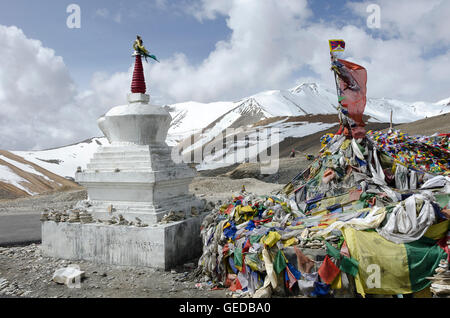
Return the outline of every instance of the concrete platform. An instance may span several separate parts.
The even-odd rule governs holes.
[[[188,218],[182,221],[145,227],[110,225],[95,223],[88,224],[48,221],[42,222],[42,251],[44,255],[70,260],[86,260],[98,263],[115,265],[153,267],[167,270],[201,255],[202,251],[202,244],[200,234],[200,225],[206,213],[199,216]]]

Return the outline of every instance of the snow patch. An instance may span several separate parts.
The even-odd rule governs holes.
[[[21,170],[26,172],[40,176],[49,181],[53,181],[50,178],[36,170],[35,169],[33,166],[29,165],[13,160],[2,155],[0,155],[0,159],[7,162]]]
[[[24,187],[21,183],[25,183],[32,184],[25,179],[17,175],[13,170],[6,166],[2,165],[0,165],[0,181],[10,184],[26,192],[31,195],[37,194]]]

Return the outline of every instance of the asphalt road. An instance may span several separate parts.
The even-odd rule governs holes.
[[[40,215],[37,213],[15,213],[13,214],[0,214],[0,246],[4,246],[19,245],[27,243],[40,242],[41,240],[41,228]]]

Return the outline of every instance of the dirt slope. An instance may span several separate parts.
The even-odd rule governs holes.
[[[435,133],[450,133],[450,113],[449,113],[427,118],[413,122],[394,126],[395,129],[399,129],[402,131],[411,135],[431,135]]]
[[[24,180],[18,183],[30,192],[37,194],[49,193],[56,191],[63,191],[71,189],[77,189],[81,187],[73,182],[51,172],[37,165],[7,151],[0,150],[0,155],[21,164],[29,166],[42,175],[35,174],[21,169],[12,162],[0,159],[0,165],[9,168],[12,173]],[[24,190],[16,186],[5,181],[6,180],[0,181],[0,199],[12,199],[31,196],[31,194]]]

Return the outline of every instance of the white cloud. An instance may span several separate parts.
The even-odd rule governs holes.
[[[96,126],[95,119],[106,109],[101,109],[101,104],[91,104],[87,98],[79,98],[73,81],[62,58],[55,55],[53,50],[43,47],[41,42],[27,38],[21,30],[16,27],[6,27],[0,25],[0,42],[2,46],[0,50],[0,60],[8,62],[0,64],[0,149],[17,150],[23,150],[38,149],[57,146],[101,134]],[[90,100],[94,100],[91,96]]]
[[[172,101],[183,101],[189,99],[201,101],[211,101],[219,99],[234,99],[266,89],[287,88],[300,77],[313,77],[318,81],[333,85],[333,78],[329,70],[328,38],[345,38],[347,45],[346,58],[360,63],[368,69],[368,95],[375,97],[384,96],[412,101],[417,100],[434,101],[448,97],[450,80],[443,73],[449,66],[445,63],[450,57],[450,2],[443,0],[432,0],[428,2],[403,0],[396,1],[380,0],[382,28],[374,32],[366,26],[367,5],[371,3],[348,3],[349,11],[360,15],[364,24],[339,27],[332,22],[314,22],[306,1],[200,0],[186,11],[200,21],[225,16],[227,25],[232,32],[230,39],[218,42],[214,51],[199,65],[193,65],[185,55],[179,53],[157,65],[152,65],[150,74],[158,94]],[[302,73],[311,69],[314,73]],[[359,20],[351,18],[352,23]]]
[[[199,65],[191,65],[187,57],[180,53],[167,60],[162,60],[161,64],[152,65],[150,72],[153,87],[170,101],[181,101],[189,99],[200,101],[211,101],[217,99],[237,99],[256,92],[262,89],[274,89],[292,85],[291,72],[298,70],[304,63],[297,53],[302,50],[302,44],[294,42],[297,36],[293,34],[310,14],[305,1],[207,1],[198,13],[193,15],[200,19],[213,18],[217,12],[228,16],[227,25],[233,31],[230,40],[218,42],[214,51]]]

